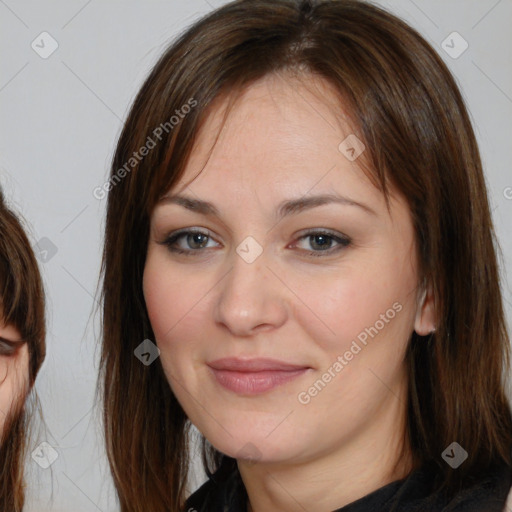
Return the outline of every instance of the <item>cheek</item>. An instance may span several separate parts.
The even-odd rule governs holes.
[[[298,295],[306,298],[307,309],[301,304],[297,305],[296,317],[302,324],[302,328],[327,352],[331,354],[349,349],[353,340],[366,341],[377,337],[381,339],[388,338],[390,343],[398,338],[407,340],[414,316],[414,305],[411,292],[415,285],[413,268],[391,257],[386,262],[385,258],[374,264],[370,261],[346,266],[337,273],[321,279],[312,279],[301,284]]]
[[[159,278],[159,273],[152,265],[146,265],[143,278],[143,290],[146,307],[151,325],[156,338],[162,333],[172,325],[169,320],[165,305],[168,303],[173,303],[173,291],[175,288],[171,286],[167,286],[164,280]]]
[[[154,340],[160,349],[164,366],[168,355],[172,351],[174,361],[184,352],[192,352],[195,345],[193,340],[203,338],[195,333],[205,332],[204,320],[207,314],[208,300],[207,296],[209,287],[205,283],[204,279],[194,279],[194,275],[186,275],[178,268],[172,266],[157,254],[153,257],[149,256],[145,267],[143,279],[143,291],[148,315],[156,340]]]
[[[148,314],[153,331],[157,339],[163,341],[178,322],[185,314],[189,296],[190,283],[186,283],[180,276],[179,270],[175,270],[163,261],[163,258],[150,252],[147,259],[143,277],[143,293]]]
[[[16,357],[12,357],[0,356],[0,429],[3,430],[7,415],[16,401],[23,398],[27,394],[28,380],[28,352],[25,344],[19,351]]]

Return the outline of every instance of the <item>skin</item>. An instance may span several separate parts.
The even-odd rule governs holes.
[[[28,384],[29,358],[28,347],[25,343],[12,352],[9,343],[0,340],[0,432],[3,432],[6,417],[14,401],[23,393],[23,390]],[[0,321],[0,337],[8,341],[17,341],[21,339],[21,334],[17,328]]]
[[[404,363],[405,350],[413,329],[424,336],[434,328],[432,296],[419,288],[413,226],[407,202],[395,192],[389,214],[383,196],[358,167],[358,159],[351,163],[337,147],[353,130],[344,122],[341,107],[333,89],[321,79],[308,77],[307,85],[290,77],[269,76],[250,86],[231,112],[206,167],[197,178],[215,138],[225,103],[217,103],[200,133],[182,179],[169,192],[212,202],[220,212],[220,217],[203,215],[164,200],[157,205],[152,215],[143,287],[147,308],[165,372],[172,389],[191,421],[218,450],[236,459],[250,499],[249,511],[262,512],[270,510],[331,512],[410,472],[411,460],[407,456],[397,470],[392,471],[403,439],[407,382]],[[267,357],[310,367],[305,374],[260,395],[239,395],[220,386],[206,363],[229,355],[241,358]],[[353,340],[398,301],[402,308],[307,405],[299,402],[298,394],[310,388],[350,347]],[[281,201],[324,193],[337,193],[369,206],[373,213],[354,205],[331,203],[298,212],[277,220],[276,209]],[[189,257],[171,252],[165,242],[170,234],[184,228],[198,228],[212,238],[182,237],[173,245],[196,252]],[[247,236],[253,237],[264,251],[250,264],[235,251]],[[321,241],[303,234],[324,229],[352,239],[346,248],[331,238],[320,248]]]

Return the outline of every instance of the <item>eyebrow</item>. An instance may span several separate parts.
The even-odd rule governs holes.
[[[309,209],[327,204],[333,203],[358,207],[371,215],[378,216],[375,210],[365,204],[346,197],[335,194],[321,194],[323,195],[308,196],[290,200],[286,200],[279,204],[277,211],[277,218],[281,219],[287,216]],[[203,215],[220,217],[220,211],[210,202],[182,195],[167,195],[162,197],[158,204],[177,204],[187,209]]]

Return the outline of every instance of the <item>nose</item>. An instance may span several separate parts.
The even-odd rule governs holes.
[[[216,323],[228,329],[235,337],[248,337],[258,332],[278,328],[285,323],[289,312],[288,299],[291,293],[275,275],[276,271],[266,257],[265,252],[250,264],[245,260],[234,251],[231,269],[219,284],[220,292],[216,299],[215,310],[214,314]]]

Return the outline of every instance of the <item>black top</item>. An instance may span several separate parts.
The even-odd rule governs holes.
[[[506,466],[500,465],[487,472],[477,483],[471,484],[449,501],[439,493],[432,493],[433,472],[423,468],[413,471],[407,478],[390,483],[358,500],[332,512],[479,512],[504,512],[505,503],[512,486],[512,469]],[[247,494],[237,467],[234,462],[228,469],[222,467],[216,472],[196,491],[187,499],[185,511],[208,512],[247,512]]]

